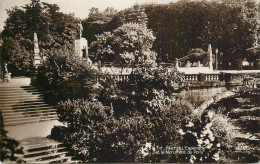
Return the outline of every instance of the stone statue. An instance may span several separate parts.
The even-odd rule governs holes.
[[[34,33],[34,49],[39,49],[38,40],[37,35],[38,34]]]
[[[79,32],[79,38],[81,38],[82,37],[83,27],[81,23],[81,20],[78,24],[78,28],[77,28]]]
[[[4,65],[5,69],[5,73],[8,74],[7,64],[5,63]]]

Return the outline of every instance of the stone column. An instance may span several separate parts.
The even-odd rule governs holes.
[[[190,62],[190,60],[189,62],[188,60],[186,65],[189,69],[191,65]]]
[[[175,67],[177,70],[178,72],[179,68],[179,59],[175,58]]]
[[[38,34],[34,33],[34,66],[37,68],[41,63],[41,59],[39,53],[39,48],[37,35]]]
[[[35,72],[31,72],[31,81],[30,85],[36,85],[37,77],[37,68],[41,63],[41,58],[39,54],[40,51],[39,48],[38,40],[37,35],[38,34],[34,33],[34,59],[33,64],[35,68]]]
[[[213,66],[212,55],[212,51],[211,44],[208,45],[208,49],[207,56],[208,66],[210,70],[213,70]]]

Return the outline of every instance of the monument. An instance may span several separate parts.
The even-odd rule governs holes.
[[[41,64],[41,59],[39,53],[40,52],[39,49],[38,40],[37,35],[38,34],[34,33],[34,66],[36,66],[36,67]]]
[[[212,51],[211,44],[208,45],[208,49],[207,56],[208,66],[210,70],[213,70],[213,64]]]
[[[79,33],[78,37],[74,42],[74,47],[75,51],[74,51],[76,56],[78,56],[83,59],[86,58],[84,59],[88,59],[88,44],[86,39],[82,37],[83,26],[82,25],[80,21],[77,28],[77,32]]]

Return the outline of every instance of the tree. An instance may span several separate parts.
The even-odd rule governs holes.
[[[32,0],[31,3],[21,7],[20,8],[16,7],[11,9],[7,11],[8,17],[5,23],[4,30],[2,31],[3,45],[8,45],[11,39],[15,42],[20,42],[20,44],[16,44],[16,51],[14,54],[14,46],[4,48],[4,62],[10,64],[13,69],[11,70],[13,71],[17,70],[15,74],[19,76],[20,69],[21,65],[29,65],[24,63],[24,61],[28,62],[28,56],[33,53],[33,47],[31,41],[33,39],[34,33],[37,33],[38,39],[39,39],[40,55],[44,56],[46,50],[50,49],[54,47],[60,47],[68,42],[72,45],[74,39],[76,34],[76,20],[73,15],[64,14],[59,11],[59,7],[55,4],[42,3],[38,0]],[[33,70],[27,69],[25,74],[28,74]],[[30,65],[32,65],[32,60],[29,60]],[[12,47],[13,49],[9,49]],[[24,75],[24,73],[21,74]]]
[[[82,36],[86,38],[87,38],[88,42],[91,43],[95,40],[95,35],[100,34],[105,31],[110,31],[115,29],[116,27],[114,28],[109,25],[109,24],[117,12],[113,7],[109,7],[104,10],[105,11],[99,11],[96,7],[95,9],[94,7],[89,10],[90,11],[88,17],[82,21],[82,23],[84,30]]]
[[[32,46],[33,46],[31,41],[27,39],[20,39],[19,41],[15,39],[9,38],[5,38],[3,39],[2,54],[2,59],[4,63],[8,64],[8,69],[14,76],[17,75],[21,75],[28,76],[33,69],[33,65],[32,64],[33,59],[32,50],[31,52]]]
[[[93,42],[91,46],[96,54],[96,61],[109,62],[124,64],[138,64],[145,63],[150,65],[155,64],[156,57],[156,53],[150,50],[155,39],[153,35],[151,30],[147,29],[144,25],[136,23],[128,23],[119,27],[112,32],[104,32],[103,34],[97,35],[97,41]]]

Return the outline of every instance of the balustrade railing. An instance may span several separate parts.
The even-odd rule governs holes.
[[[126,79],[129,79],[129,75],[109,75],[111,77],[117,81],[122,81]],[[97,81],[102,80],[106,80],[108,75],[103,75],[100,75],[96,76],[96,79]]]
[[[204,75],[206,76],[206,81],[218,81],[219,79],[219,74],[208,74]]]
[[[184,76],[184,80],[187,81],[201,81],[201,74],[185,74]],[[203,75],[205,76],[205,81],[216,81],[220,80],[220,74],[207,74]],[[129,79],[129,75],[121,74],[120,75],[116,74],[117,75],[110,75],[112,78],[118,81],[123,81],[121,80]],[[107,75],[100,75],[95,77],[97,81],[102,79],[106,81]]]
[[[188,74],[190,75],[185,75],[184,80],[187,81],[198,81],[199,79],[199,75],[197,74]]]

